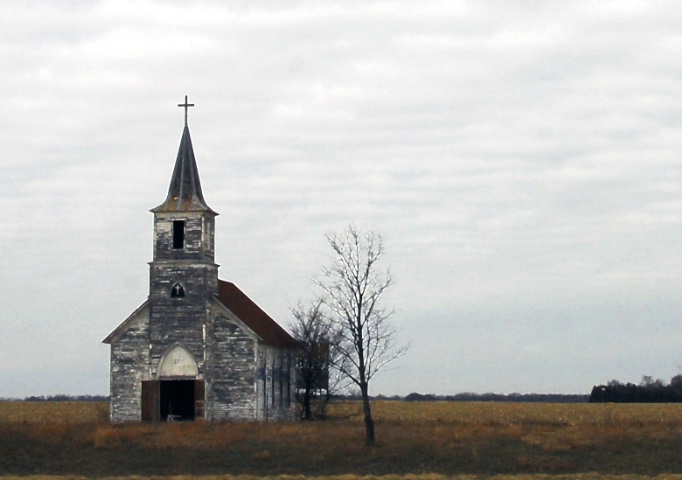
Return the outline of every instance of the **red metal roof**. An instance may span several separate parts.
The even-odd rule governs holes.
[[[250,328],[267,344],[279,347],[290,347],[294,348],[298,346],[297,341],[273,319],[266,313],[234,284],[230,282],[219,280],[219,301],[236,315]]]

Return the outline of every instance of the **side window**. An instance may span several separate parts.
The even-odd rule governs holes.
[[[289,406],[291,405],[291,381],[290,383],[291,377],[291,355],[287,352],[285,357],[286,361],[285,379],[285,387],[286,405]]]
[[[185,242],[185,220],[173,220],[173,249],[183,249]]]
[[[284,362],[285,358],[284,354],[280,351],[280,358],[279,381],[279,405],[283,407],[284,401],[285,368],[285,364]]]
[[[185,296],[185,292],[183,287],[178,283],[177,283],[172,287],[171,291],[171,295],[169,295],[173,298],[180,298]]]
[[[272,356],[271,375],[270,374],[271,382],[271,404],[274,408],[275,404],[275,383],[276,377],[275,360],[275,356],[273,352]]]

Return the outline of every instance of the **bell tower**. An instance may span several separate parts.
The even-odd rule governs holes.
[[[218,294],[218,266],[215,262],[215,239],[214,234],[215,218],[218,214],[207,205],[204,199],[187,121],[187,109],[192,106],[185,96],[185,103],[177,105],[185,108],[185,124],[167,196],[162,204],[151,210],[154,215],[154,238],[153,259],[150,263],[149,324],[152,376],[157,376],[160,359],[174,346],[181,346],[192,356],[198,367],[198,377],[204,377],[206,323],[210,300]]]

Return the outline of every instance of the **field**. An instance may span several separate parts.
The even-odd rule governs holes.
[[[61,402],[0,402],[0,476],[50,475],[86,477],[163,476],[201,476],[226,479],[231,475],[291,478],[343,476],[346,480],[357,476],[397,478],[520,479],[617,478],[622,480],[657,477],[682,480],[682,404],[599,404],[417,403],[384,401],[373,403],[377,427],[377,446],[365,448],[360,405],[352,402],[332,405],[330,420],[324,422],[255,424],[251,423],[184,423],[109,425],[106,405],[95,403]]]

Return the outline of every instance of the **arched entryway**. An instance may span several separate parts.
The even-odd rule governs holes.
[[[158,380],[142,381],[142,420],[151,421],[186,421],[204,417],[204,398],[205,392],[204,381],[197,378],[199,374],[197,364],[192,355],[187,349],[180,345],[176,345],[167,351],[160,360],[158,371]]]

